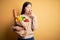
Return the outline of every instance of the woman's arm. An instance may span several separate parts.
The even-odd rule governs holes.
[[[32,21],[32,29],[34,32],[35,28],[36,30],[38,26],[37,21],[37,17],[34,17]]]
[[[23,28],[19,26],[14,26],[12,27],[13,31],[18,31],[18,32],[22,30],[23,30]]]
[[[32,19],[31,22],[32,20],[31,24],[31,28],[33,32],[38,26],[37,21],[37,17],[34,15],[35,14],[31,12],[30,18]]]

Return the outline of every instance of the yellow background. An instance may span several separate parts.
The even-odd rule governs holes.
[[[60,1],[58,0],[28,0],[32,3],[32,7],[33,11],[36,15],[38,19],[37,18],[38,22],[38,29],[34,31],[34,34],[35,40],[60,40],[60,23],[59,25],[60,21]],[[17,37],[16,33],[13,32],[11,28],[11,27],[13,23],[13,17],[12,12],[13,14],[12,10],[14,9],[18,9],[20,11],[18,11],[20,14],[22,6],[25,1],[29,1],[27,0],[0,0],[0,40],[17,40],[17,39],[16,35]]]

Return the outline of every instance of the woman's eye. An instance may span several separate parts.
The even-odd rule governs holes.
[[[29,8],[28,6],[27,8]]]

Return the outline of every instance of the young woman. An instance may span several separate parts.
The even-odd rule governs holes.
[[[37,27],[37,19],[35,15],[33,14],[32,9],[32,4],[29,2],[25,2],[23,5],[22,10],[20,16],[24,17],[24,19],[21,23],[21,20],[20,22],[16,21],[17,17],[15,9],[13,12],[15,12],[13,14],[15,22],[16,23],[14,27],[13,28],[15,32],[19,35],[18,40],[34,40],[34,37],[33,32]]]

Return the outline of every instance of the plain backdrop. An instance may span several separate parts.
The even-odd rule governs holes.
[[[38,21],[38,27],[34,32],[34,36],[35,40],[60,40],[60,0],[0,0],[0,40],[17,40],[17,34],[16,33],[12,31],[11,27],[12,27],[14,19],[13,21],[13,9],[16,9],[18,12],[19,14],[21,12],[22,6],[24,2],[28,1],[32,3],[32,10],[37,17],[36,21],[37,19]]]

